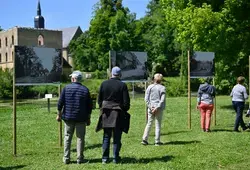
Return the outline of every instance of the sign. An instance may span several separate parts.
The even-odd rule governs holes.
[[[190,63],[190,76],[191,78],[202,77],[214,77],[215,67],[214,56],[215,56],[214,52],[204,52],[194,51],[193,55],[191,56]]]
[[[52,94],[45,94],[45,98],[49,99],[52,98]]]

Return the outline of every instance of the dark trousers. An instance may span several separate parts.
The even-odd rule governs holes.
[[[122,134],[122,130],[119,128],[104,128],[103,141],[103,146],[102,144],[103,152],[102,159],[107,160],[109,159],[110,142],[110,140],[113,132],[113,153],[114,159],[119,159],[119,153],[122,145],[121,142]]]
[[[236,117],[235,121],[234,130],[236,130],[237,131],[239,127],[240,125],[243,130],[247,129],[246,128],[245,124],[243,120],[243,112],[245,104],[244,102],[234,101],[232,101],[233,107],[236,112]]]

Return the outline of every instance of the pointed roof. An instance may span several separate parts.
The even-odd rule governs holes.
[[[37,15],[41,16],[39,15],[41,15],[41,11],[40,0],[38,0],[37,13]]]
[[[72,40],[78,36],[77,34],[81,34],[82,32],[81,28],[79,27],[81,26],[74,26],[76,27],[72,27],[60,29],[58,30],[61,30],[63,35],[63,48],[67,48],[69,45],[69,44],[71,41]]]

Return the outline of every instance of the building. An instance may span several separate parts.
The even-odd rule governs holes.
[[[82,32],[81,27],[74,27],[66,28],[55,30],[45,29],[45,20],[42,14],[40,3],[38,0],[37,13],[34,19],[34,28],[21,27],[17,26],[10,29],[4,31],[0,31],[0,66],[2,69],[9,68],[13,68],[13,64],[14,46],[40,46],[44,47],[62,49],[63,61],[63,74],[67,74],[71,71],[73,63],[72,59],[69,53],[69,45],[70,41],[77,38]]]
[[[71,41],[76,39],[83,33],[80,27],[81,26],[76,26],[78,27],[72,27],[60,29],[62,31],[63,35],[63,44],[62,48],[63,46],[62,52],[63,50],[63,56],[65,60],[69,63],[69,65],[73,67],[73,60],[70,54],[69,49],[69,45]]]

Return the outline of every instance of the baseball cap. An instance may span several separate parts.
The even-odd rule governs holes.
[[[78,71],[74,71],[72,74],[68,75],[73,78],[80,79],[82,79],[82,73],[81,72],[77,70]]]
[[[112,68],[112,75],[116,76],[120,76],[121,74],[121,69],[118,67],[116,66]]]

